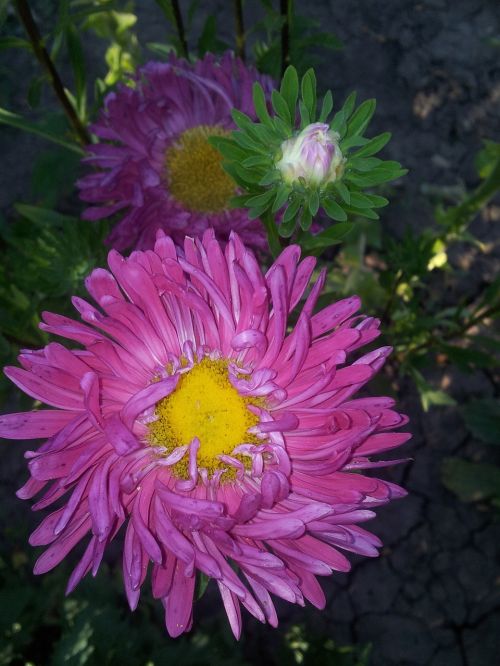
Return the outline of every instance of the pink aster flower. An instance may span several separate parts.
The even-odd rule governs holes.
[[[231,230],[237,231],[246,243],[262,249],[266,247],[264,231],[260,220],[249,220],[246,210],[229,208],[229,199],[236,193],[234,181],[222,170],[220,153],[208,143],[208,137],[225,135],[235,127],[230,113],[234,107],[255,118],[252,97],[253,83],[258,80],[268,94],[272,88],[271,79],[246,66],[231,53],[227,53],[218,62],[211,53],[194,64],[172,57],[168,63],[151,62],[139,69],[133,86],[122,86],[107,96],[99,120],[90,128],[100,141],[90,146],[85,162],[95,167],[95,171],[78,181],[81,199],[94,205],[83,213],[84,219],[95,220],[119,213],[120,218],[106,241],[120,251],[126,248],[148,249],[153,247],[157,229],[161,228],[181,244],[186,234],[196,236],[212,226],[220,239],[227,239]]]
[[[183,253],[160,231],[153,251],[136,251],[127,259],[113,250],[108,257],[110,270],[96,269],[85,283],[96,305],[75,297],[73,302],[84,323],[46,312],[42,329],[77,342],[82,348],[70,350],[54,342],[39,351],[23,351],[19,358],[22,368],[7,367],[6,375],[30,396],[50,405],[49,409],[6,415],[0,421],[0,436],[12,438],[47,438],[38,449],[27,453],[31,478],[17,493],[23,499],[43,492],[34,509],[57,505],[30,537],[30,544],[48,546],[35,565],[36,575],[54,568],[84,538],[87,546],[69,580],[68,592],[89,572],[96,573],[108,545],[124,527],[123,580],[130,607],[135,608],[149,568],[153,594],[164,604],[167,630],[174,637],[191,628],[196,572],[216,580],[234,635],[241,635],[241,605],[261,621],[276,626],[277,618],[271,595],[302,605],[306,599],[321,609],[326,601],[316,577],[351,568],[344,551],[375,557],[380,540],[358,525],[374,517],[374,508],[406,493],[393,483],[364,475],[361,471],[401,461],[370,461],[369,456],[399,447],[410,435],[391,431],[407,422],[388,397],[353,397],[381,368],[391,349],[383,347],[362,355],[353,353],[379,336],[379,321],[356,314],[360,302],[353,296],[313,312],[325,280],[324,270],[309,288],[316,260],[310,256],[301,261],[297,245],[286,248],[265,275],[253,255],[234,233],[224,249],[208,230],[201,241],[185,238]],[[294,313],[296,323],[290,327],[289,314]]]

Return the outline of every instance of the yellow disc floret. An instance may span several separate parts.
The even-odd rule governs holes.
[[[225,136],[229,133],[221,127],[201,125],[187,130],[180,135],[167,151],[166,158],[166,173],[169,190],[172,196],[190,210],[207,213],[221,212],[228,207],[229,199],[235,192],[235,184],[228,174],[221,168],[222,157],[218,150],[208,143],[208,136]]]
[[[223,360],[212,360],[205,358],[181,376],[174,392],[159,402],[156,407],[156,420],[150,424],[150,444],[165,447],[167,454],[179,446],[189,444],[195,437],[199,439],[198,465],[212,472],[225,467],[217,457],[222,454],[231,454],[234,448],[240,444],[257,441],[254,435],[247,432],[249,428],[259,423],[259,418],[248,409],[248,404],[257,404],[257,400],[242,397],[229,381],[227,362]],[[174,472],[179,476],[185,476],[188,461],[184,459],[174,467]]]

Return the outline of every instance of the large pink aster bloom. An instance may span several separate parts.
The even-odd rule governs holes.
[[[246,243],[262,249],[266,247],[264,231],[260,220],[249,220],[246,210],[229,208],[229,198],[235,194],[235,184],[222,168],[220,153],[207,142],[209,136],[223,136],[235,127],[231,117],[233,107],[255,118],[252,97],[253,82],[259,81],[268,95],[272,89],[271,79],[246,66],[231,53],[227,53],[218,62],[211,53],[194,64],[172,57],[168,63],[151,62],[138,70],[133,87],[123,85],[107,96],[99,120],[90,128],[100,141],[90,146],[85,160],[96,169],[78,182],[81,199],[94,205],[83,212],[84,219],[95,220],[119,213],[120,217],[108,239],[109,244],[119,250],[127,248],[148,249],[153,247],[157,229],[161,228],[181,244],[186,234],[199,235],[209,227],[213,228],[220,239],[227,239],[231,230],[237,231]]]
[[[310,256],[301,261],[298,246],[287,247],[265,275],[251,252],[234,233],[223,249],[210,230],[201,241],[186,238],[183,253],[160,231],[153,251],[136,251],[127,259],[113,250],[109,256],[110,272],[98,268],[87,278],[87,288],[98,307],[76,297],[73,302],[84,323],[46,312],[42,329],[77,342],[84,348],[71,350],[52,342],[40,351],[23,351],[19,358],[22,366],[5,369],[11,380],[32,397],[50,405],[50,409],[7,415],[0,420],[0,435],[11,438],[49,438],[38,449],[27,453],[31,478],[17,493],[23,499],[44,492],[33,508],[42,509],[57,501],[59,508],[45,518],[29,539],[32,545],[49,546],[36,562],[35,573],[42,574],[56,566],[84,538],[87,548],[69,579],[68,592],[90,571],[95,575],[108,544],[124,526],[123,580],[130,607],[135,608],[149,568],[153,595],[163,601],[168,632],[174,637],[191,628],[196,572],[216,580],[234,635],[241,635],[241,604],[260,621],[276,626],[277,618],[271,594],[302,606],[305,598],[321,609],[326,601],[316,577],[351,568],[343,550],[375,557],[380,540],[357,525],[375,516],[372,509],[406,493],[398,486],[360,473],[363,469],[388,465],[389,461],[370,461],[368,457],[400,446],[410,435],[390,432],[407,422],[388,397],[352,397],[381,368],[390,351],[386,346],[347,360],[349,354],[377,338],[379,321],[358,315],[359,298],[347,298],[313,313],[326,277],[324,272],[309,286],[316,261]],[[289,329],[288,318],[296,310],[296,323]]]

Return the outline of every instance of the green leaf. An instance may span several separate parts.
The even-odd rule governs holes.
[[[311,67],[304,75],[301,82],[301,93],[302,99],[309,114],[309,122],[313,122],[316,114],[316,79],[314,71]]]
[[[329,217],[333,219],[338,221],[343,222],[347,220],[347,215],[344,209],[335,201],[331,198],[326,197],[321,200],[321,205]]]
[[[272,207],[272,213],[276,213],[285,203],[288,199],[291,193],[291,189],[287,184],[281,183],[276,192],[275,200]]]
[[[77,222],[77,217],[65,215],[56,211],[31,205],[17,203],[14,207],[20,215],[37,224],[44,225],[58,225],[71,224]]]
[[[471,462],[455,458],[445,458],[443,462],[442,473],[443,483],[447,488],[458,495],[462,501],[466,502],[479,501],[492,498],[500,498],[500,467],[488,464]]]
[[[274,196],[274,190],[271,189],[263,193],[252,197],[247,200],[246,205],[248,207],[254,208],[257,207],[267,207],[269,203],[270,203]]]
[[[492,399],[482,399],[472,401],[463,407],[461,413],[468,429],[474,436],[483,441],[490,444],[500,445],[500,402]]]
[[[299,109],[301,121],[300,125],[300,129],[304,129],[306,126],[310,124],[311,120],[310,114],[308,109],[303,100],[299,100]]]
[[[299,208],[301,204],[301,199],[297,197],[297,198],[293,199],[287,207],[283,216],[283,222],[286,223],[293,219],[297,213]]]
[[[332,226],[326,230],[316,235],[312,235],[301,240],[301,245],[306,251],[318,250],[322,250],[333,245],[341,243],[351,232],[355,226],[349,222],[344,222]]]
[[[86,109],[86,69],[83,51],[81,43],[77,29],[72,23],[68,23],[66,30],[66,37],[69,57],[73,71],[75,87],[76,110],[80,119],[84,120]]]
[[[253,86],[253,100],[254,104],[255,112],[260,121],[272,129],[275,129],[271,118],[268,112],[266,98],[262,87],[260,83],[255,82]]]
[[[312,217],[316,216],[318,211],[320,202],[319,195],[317,190],[312,190],[309,195],[308,200],[308,208],[310,213]]]
[[[328,90],[323,99],[322,106],[319,118],[319,122],[325,123],[328,117],[332,110],[333,106],[333,100],[332,91]]]
[[[372,171],[376,168],[382,165],[387,164],[380,159],[375,157],[361,158],[352,157],[348,159],[347,168],[350,169],[354,169],[363,173]]]
[[[363,194],[357,192],[351,191],[351,202],[352,206],[359,208],[371,208],[372,204],[371,200]]]
[[[373,207],[378,208],[387,206],[389,202],[387,198],[378,195],[370,194],[365,194],[366,197],[370,200],[372,208]]]
[[[313,218],[313,216],[310,212],[305,206],[302,210],[302,214],[301,214],[299,222],[300,226],[303,231],[307,231],[311,226]]]
[[[281,95],[287,104],[288,106],[290,118],[291,120],[295,118],[296,106],[299,89],[299,83],[296,69],[292,66],[288,66],[284,74],[281,84],[280,91]]]
[[[373,138],[364,146],[359,150],[353,153],[352,157],[368,157],[377,153],[387,144],[391,137],[391,133],[385,132]]]
[[[21,48],[29,50],[32,48],[31,44],[28,40],[24,39],[14,36],[6,36],[0,38],[0,50],[3,50],[13,48]]]
[[[276,89],[272,91],[271,99],[273,107],[276,113],[287,126],[287,127],[291,127],[292,121],[292,117],[290,113],[288,105],[284,98]]]
[[[83,150],[78,144],[66,141],[58,136],[51,133],[42,126],[29,121],[14,113],[7,111],[6,109],[0,108],[0,123],[5,124],[42,137],[60,145],[81,155],[85,154]]]
[[[347,125],[347,136],[357,135],[361,135],[364,131],[369,123],[375,111],[376,105],[376,99],[370,99],[363,102],[356,110],[351,117]]]
[[[366,145],[369,141],[364,137],[357,135],[353,135],[348,138],[344,138],[341,143],[341,149],[344,154],[350,149],[354,147],[358,147]]]
[[[208,142],[218,150],[225,157],[239,162],[244,160],[247,156],[247,152],[236,144],[230,138],[215,136],[208,136]]]
[[[252,127],[253,123],[251,119],[244,113],[235,108],[231,110],[231,114],[232,118],[237,126],[242,130],[246,130]]]
[[[342,137],[346,131],[347,123],[348,119],[354,107],[356,100],[357,93],[353,91],[347,98],[344,103],[342,107],[335,115],[331,124],[331,129],[338,132]]]
[[[441,390],[433,389],[424,378],[420,372],[413,367],[410,367],[410,372],[415,382],[417,388],[419,392],[422,405],[424,411],[428,411],[431,406],[451,406],[456,405],[456,401],[448,394]]]
[[[217,37],[217,22],[214,14],[209,14],[206,20],[201,34],[198,41],[197,47],[198,53],[198,57],[203,57],[207,52],[216,53],[220,53],[227,49],[228,45]]]
[[[350,191],[342,181],[338,181],[334,184],[333,188],[337,191],[344,202],[349,205],[350,203]]]

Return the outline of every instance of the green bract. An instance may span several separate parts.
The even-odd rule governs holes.
[[[382,183],[396,179],[407,172],[398,162],[382,160],[374,156],[388,143],[391,135],[387,132],[370,139],[363,135],[375,110],[376,100],[367,100],[355,108],[356,93],[349,95],[341,109],[330,119],[333,103],[332,93],[327,91],[318,114],[316,91],[316,78],[313,70],[309,68],[300,83],[295,68],[291,66],[286,69],[279,91],[273,90],[271,98],[274,115],[270,114],[263,89],[258,83],[254,84],[253,97],[258,123],[235,109],[232,115],[238,128],[228,137],[214,137],[210,140],[220,151],[224,158],[223,166],[243,191],[232,200],[233,205],[247,207],[251,218],[261,218],[266,226],[272,247],[277,242],[274,217],[280,213],[278,232],[283,237],[290,237],[299,226],[304,232],[308,230],[319,209],[323,209],[327,216],[338,222],[345,222],[356,216],[379,219],[374,209],[387,205],[387,199],[364,191]],[[295,136],[306,127],[315,122],[326,123],[332,131],[338,133],[340,150],[345,160],[342,175],[334,182],[319,185],[307,184],[304,179],[291,183],[284,182],[276,164],[281,159],[283,142]],[[324,247],[338,242],[345,233],[344,225],[338,240],[333,226],[320,244]]]

